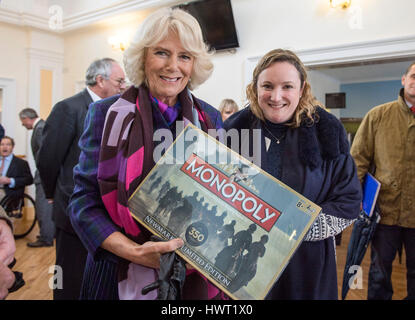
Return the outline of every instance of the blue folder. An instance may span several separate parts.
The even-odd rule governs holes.
[[[379,181],[374,178],[370,173],[367,173],[364,178],[363,189],[363,201],[362,203],[363,211],[370,217],[373,213],[378,195],[380,188],[381,185]]]

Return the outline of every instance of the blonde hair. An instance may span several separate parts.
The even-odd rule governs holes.
[[[219,110],[221,114],[223,113],[226,107],[231,107],[233,111],[233,112],[237,112],[239,109],[239,108],[236,102],[232,99],[223,99],[220,104],[219,106]]]
[[[211,54],[208,50],[208,46],[204,43],[201,29],[199,24],[195,18],[188,13],[180,9],[164,8],[156,11],[147,17],[135,35],[129,47],[124,53],[123,61],[127,76],[132,83],[137,87],[146,82],[144,66],[147,49],[155,45],[166,38],[169,34],[173,33],[177,34],[183,46],[194,58],[194,64],[190,80],[188,86],[191,90],[196,88],[210,77],[213,70],[213,64],[211,61]]]
[[[258,92],[257,88],[258,84],[258,78],[262,71],[263,71],[275,63],[280,62],[288,62],[296,68],[299,74],[303,91],[297,107],[294,113],[293,121],[287,125],[295,127],[299,127],[305,116],[308,118],[308,123],[311,124],[315,121],[313,117],[316,111],[315,100],[311,92],[311,87],[307,79],[307,75],[306,68],[296,54],[289,50],[276,49],[269,52],[262,57],[253,71],[253,78],[250,84],[247,86],[246,91],[247,98],[250,104],[250,107],[255,116],[264,122],[265,118],[262,110],[258,103]]]

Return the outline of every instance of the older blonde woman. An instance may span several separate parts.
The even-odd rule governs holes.
[[[236,128],[239,132],[243,129],[256,129],[261,131],[260,141],[251,139],[254,148],[260,149],[260,166],[270,174],[317,204],[322,207],[322,213],[318,217],[301,245],[277,282],[268,295],[267,299],[338,299],[334,236],[352,223],[359,213],[361,197],[360,187],[353,159],[350,155],[344,128],[337,119],[315,104],[305,68],[299,58],[292,51],[278,49],[271,51],[261,58],[253,73],[253,81],[247,86],[248,107],[235,114],[224,123],[225,129]]]
[[[237,103],[232,99],[223,99],[219,106],[219,110],[222,116],[222,120],[224,121],[233,114],[237,112],[239,109]]]
[[[134,84],[119,97],[113,97],[91,105],[87,116],[85,131],[80,141],[81,153],[79,163],[74,170],[75,188],[69,208],[72,224],[89,252],[85,271],[81,299],[156,299],[156,291],[141,296],[141,289],[156,279],[162,253],[174,251],[184,243],[180,238],[165,242],[152,242],[144,228],[134,221],[128,211],[127,200],[154,165],[153,152],[157,142],[153,141],[153,133],[158,129],[168,129],[175,137],[177,121],[190,121],[205,131],[211,128],[220,128],[222,124],[220,113],[207,103],[193,96],[189,90],[194,89],[208,79],[213,69],[207,47],[203,41],[200,27],[194,17],[179,9],[161,9],[150,15],[143,23],[124,56],[125,71],[130,81]],[[209,299],[219,295],[219,290],[194,271],[189,277],[197,283],[190,290],[194,298]]]

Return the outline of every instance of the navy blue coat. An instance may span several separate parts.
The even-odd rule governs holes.
[[[319,120],[311,126],[303,124],[298,128],[289,128],[286,135],[285,147],[283,152],[281,181],[321,207],[324,214],[351,220],[357,218],[360,209],[361,195],[361,189],[354,162],[349,152],[349,147],[343,125],[332,115],[318,107],[317,112]],[[338,299],[337,276],[335,254],[335,246],[333,236],[319,241],[303,241],[295,253],[279,279],[269,293],[266,299]],[[239,132],[243,129],[261,129],[261,121],[256,118],[248,107],[231,116],[224,124],[224,129],[236,128]],[[265,139],[261,132],[259,144],[261,151],[261,166],[265,163]],[[253,144],[254,137],[250,137],[249,143]]]

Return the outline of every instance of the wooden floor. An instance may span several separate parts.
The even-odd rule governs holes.
[[[38,231],[37,226],[27,237],[16,241],[17,247],[16,257],[17,263],[13,270],[23,272],[26,285],[14,293],[10,294],[7,298],[9,300],[52,300],[52,291],[49,287],[49,281],[53,275],[49,272],[49,268],[54,265],[55,259],[55,247],[45,248],[30,248],[25,245],[28,241],[34,241]],[[398,300],[403,299],[406,295],[406,276],[405,257],[403,253],[402,264],[399,264],[397,257],[394,261],[392,279],[394,290],[393,300]],[[351,231],[351,227],[343,232],[341,245],[337,247],[337,258],[339,286],[339,297],[341,297],[341,288],[348,243]],[[361,265],[363,273],[362,289],[354,289],[349,291],[346,300],[366,300],[367,294],[367,283],[369,267],[370,247]]]
[[[16,239],[16,252],[15,257],[17,262],[13,269],[13,270],[22,272],[26,284],[16,292],[9,294],[6,300],[53,300],[52,291],[49,287],[49,279],[54,275],[49,273],[49,268],[55,264],[55,247],[29,248],[25,243],[35,241],[38,233],[38,227],[37,225],[28,236],[22,239]]]
[[[391,300],[401,300],[406,297],[407,293],[406,288],[406,271],[405,252],[403,251],[400,264],[397,255],[393,263],[392,282],[394,293]],[[341,245],[337,247],[337,267],[339,294],[339,299],[341,299],[341,290],[344,270],[347,252],[347,248],[349,241],[352,227],[350,227],[344,231],[342,235]],[[362,289],[353,289],[349,291],[346,297],[346,300],[367,300],[368,276],[370,264],[370,245],[361,265],[363,275]]]

